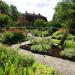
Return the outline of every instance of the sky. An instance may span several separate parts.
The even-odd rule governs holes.
[[[52,20],[53,15],[55,11],[54,9],[56,5],[59,0],[2,0],[4,1],[10,5],[11,4],[15,5],[17,7],[18,11],[23,12],[21,13],[25,13],[26,10],[28,13],[32,13],[35,12],[35,14],[39,14],[39,13],[44,16],[47,17],[48,21]]]

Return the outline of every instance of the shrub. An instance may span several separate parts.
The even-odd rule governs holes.
[[[52,44],[59,44],[60,42],[60,40],[54,39],[52,39]]]
[[[25,39],[25,35],[23,33],[19,32],[5,32],[1,35],[1,39],[2,43],[7,44],[13,44],[24,41]]]
[[[67,38],[67,40],[75,40],[75,35],[69,34]]]
[[[11,22],[11,18],[7,15],[3,14],[0,13],[0,28],[8,27],[9,23]]]
[[[47,30],[43,31],[36,29],[34,30],[32,30],[31,33],[36,36],[41,36],[39,37],[44,36],[48,36],[49,35],[49,31]]]
[[[53,33],[52,37],[56,39],[61,39],[62,38],[65,31],[64,29],[61,29],[59,30],[54,33]]]
[[[36,51],[47,51],[51,50],[51,47],[49,45],[45,44],[40,44],[36,45],[33,45],[31,46],[31,50]]]
[[[49,69],[49,67],[45,65],[39,64],[35,63],[37,64],[34,64],[34,67],[36,67],[37,73],[37,75],[58,75],[54,68],[50,67]]]
[[[36,29],[35,30],[31,30],[31,33],[35,36],[40,36],[40,31]]]
[[[10,44],[10,42],[11,42],[14,35],[15,34],[13,34],[10,32],[4,32],[1,36],[1,40],[3,43],[7,43]]]
[[[42,38],[40,36],[39,38],[35,38],[31,39],[32,44],[37,44],[42,42]]]
[[[75,49],[73,48],[65,48],[64,50],[60,52],[61,56],[69,58],[75,58]]]
[[[0,73],[2,70],[3,74],[8,75],[18,75],[16,74],[20,75],[23,74],[24,75],[23,73],[23,69],[26,67],[32,66],[34,63],[34,58],[30,55],[31,56],[27,55],[22,56],[18,54],[18,51],[15,51],[11,48],[6,47],[2,45],[0,45]],[[16,49],[15,48],[15,50],[16,50]],[[2,75],[2,74],[1,73],[1,75]],[[21,74],[20,74],[20,73],[21,73]]]
[[[42,38],[38,37],[40,38],[35,38],[31,41],[32,43],[31,50],[34,51],[46,51],[46,52],[50,50],[51,50],[50,43],[50,39],[46,38]]]
[[[42,31],[42,35],[44,36],[48,36],[49,34],[50,33],[46,30],[47,31]]]
[[[33,36],[31,36],[27,35],[26,38],[26,40],[32,40],[33,38]]]
[[[11,42],[15,43],[22,42],[25,40],[25,35],[23,33],[19,32],[14,32],[14,35],[12,39],[14,40]]]
[[[31,39],[32,44],[49,44],[50,46],[51,42],[51,38],[44,38],[39,37]]]
[[[40,45],[32,45],[31,48],[32,51],[42,51],[42,46]]]
[[[18,63],[23,67],[24,65],[24,67],[31,66],[32,66],[35,61],[34,60],[33,56],[29,55],[31,56],[27,55],[24,55],[26,56],[20,56],[19,59]]]
[[[71,41],[65,41],[64,46],[64,48],[75,48],[75,42]]]
[[[23,55],[23,56],[19,54],[17,49],[13,50],[13,49],[0,44],[0,75],[56,75],[57,74],[55,69],[51,67],[47,67],[47,66],[41,64],[35,63],[35,61],[32,55]]]

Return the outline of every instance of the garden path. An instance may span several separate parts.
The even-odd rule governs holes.
[[[24,53],[31,54],[35,57],[36,61],[40,63],[45,64],[48,66],[52,66],[53,67],[57,70],[60,72],[58,73],[62,73],[64,75],[75,75],[75,62],[69,61],[71,60],[66,60],[59,58],[45,55],[37,54],[31,52],[26,50],[21,49],[18,51],[22,54],[26,54]],[[21,45],[31,43],[28,41],[21,44]],[[14,45],[11,47],[15,48],[19,46],[19,45]]]

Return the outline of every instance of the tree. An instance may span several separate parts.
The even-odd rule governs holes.
[[[75,2],[75,0],[61,0],[64,2]]]
[[[36,21],[35,19],[34,26],[37,27],[45,27],[45,21],[41,19],[37,19]]]
[[[20,15],[20,11],[19,13],[16,7],[17,6],[12,5],[10,7],[11,16],[14,21],[16,21],[18,17]]]
[[[75,17],[74,16],[75,16],[75,3],[72,2],[72,3],[71,2],[61,2],[57,4],[56,8],[55,8],[55,13],[53,19],[54,21],[60,22],[63,25],[62,23],[65,23],[70,21],[73,21],[70,23],[70,25],[69,25],[69,23],[65,24],[66,25],[66,27],[69,27],[69,28],[75,28]],[[63,26],[63,27],[65,27]],[[70,26],[70,27],[69,26]]]
[[[74,18],[75,14],[75,2],[72,1],[74,0],[62,0],[62,2],[59,2],[56,7],[55,9],[55,13],[53,19],[54,21],[59,22],[61,23],[62,27],[63,27],[67,30],[66,31],[63,36],[60,42],[60,44],[62,47],[67,37],[68,32],[72,29],[74,28],[75,30],[75,16]]]
[[[10,9],[8,4],[1,0],[0,1],[0,13],[3,13],[9,15],[11,13],[9,11]]]
[[[2,14],[0,14],[0,28],[2,29],[4,27],[8,27],[11,20],[11,19],[8,15]]]

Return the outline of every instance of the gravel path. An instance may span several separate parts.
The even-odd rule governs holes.
[[[69,61],[70,60],[66,60],[59,58],[50,56],[38,54],[36,54],[26,50],[20,49],[19,52],[23,54],[23,53],[26,54],[24,53],[32,54],[35,58],[37,62],[45,64],[49,66],[51,66],[55,68],[57,70],[64,75],[75,75],[75,62]],[[15,45],[13,46],[11,46],[15,48],[17,46]]]

